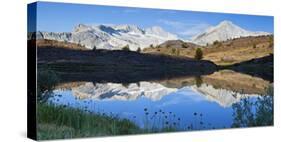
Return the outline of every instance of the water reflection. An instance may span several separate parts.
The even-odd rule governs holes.
[[[233,120],[232,127],[240,127],[259,126],[264,126],[273,125],[273,88],[271,85],[267,90],[267,91],[266,95],[262,97],[258,97],[257,100],[254,101],[249,98],[244,99],[238,103],[234,104],[232,107],[234,111],[233,114],[234,118]]]
[[[150,82],[143,81],[135,83],[124,84],[116,83],[71,82],[58,85],[53,92],[54,96],[49,99],[49,103],[77,108],[88,112],[92,112],[107,115],[115,115],[121,118],[125,118],[130,120],[143,128],[156,130],[162,128],[171,127],[177,130],[196,130],[220,128],[251,126],[260,125],[258,122],[264,120],[260,116],[268,115],[271,111],[264,113],[264,110],[270,110],[263,104],[268,104],[269,100],[264,97],[267,87],[270,83],[261,79],[238,73],[231,71],[221,71],[207,76],[180,78]],[[255,122],[255,125],[250,124]]]
[[[115,83],[97,83],[95,84],[91,82],[88,82],[83,85],[78,86],[72,88],[72,92],[74,96],[81,99],[86,98],[88,99],[101,100],[105,99],[110,100],[122,100],[126,101],[139,99],[140,97],[144,97],[154,101],[160,100],[163,96],[167,95],[177,90],[176,88],[169,88],[165,87],[162,85],[157,83],[143,82],[126,84],[126,85]]]

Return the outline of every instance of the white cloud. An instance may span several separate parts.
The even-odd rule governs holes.
[[[179,32],[180,35],[188,36],[190,37],[198,34],[203,32],[204,31],[211,26],[208,24],[201,23],[201,24],[194,25],[189,27],[189,29],[184,30],[186,31]]]
[[[191,38],[191,37],[203,32],[204,31],[211,26],[207,23],[199,21],[189,21],[188,23],[184,23],[179,21],[174,21],[170,20],[160,19],[158,22],[171,27],[174,31],[174,32],[180,36],[187,38]]]
[[[186,25],[184,23],[177,21],[165,20],[161,19],[157,21],[159,22],[172,27],[175,28],[182,28]]]

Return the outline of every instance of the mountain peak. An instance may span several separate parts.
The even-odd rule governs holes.
[[[219,23],[219,24],[213,27],[208,28],[207,30],[202,33],[192,37],[192,41],[197,44],[204,45],[212,43],[215,41],[224,41],[230,39],[242,37],[253,36],[266,35],[270,33],[262,32],[258,32],[248,31],[236,25],[231,21],[228,21],[226,20]]]
[[[217,25],[224,26],[234,25],[232,21],[225,20],[221,22]]]
[[[216,29],[220,29],[227,30],[227,29],[231,31],[232,30],[233,30],[240,31],[238,30],[242,31],[245,30],[240,27],[236,25],[231,21],[228,21],[226,20],[221,22],[216,26],[212,28]]]
[[[80,24],[82,23],[79,24],[74,27],[74,32],[79,32],[87,30],[91,27],[84,24]]]

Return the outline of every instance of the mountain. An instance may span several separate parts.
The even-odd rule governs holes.
[[[216,26],[208,28],[207,30],[193,37],[192,38],[192,42],[193,42],[200,45],[204,45],[212,43],[217,40],[218,41],[224,41],[230,39],[242,37],[253,36],[268,35],[271,33],[263,32],[258,32],[248,31],[236,25],[230,21],[223,21]]]
[[[89,25],[79,24],[75,26],[72,32],[60,32],[62,33],[55,32],[45,32],[39,31],[35,34],[37,39],[46,39],[70,42],[80,44],[85,46],[89,49],[93,49],[95,47],[98,49],[109,49],[111,50],[120,49],[128,44],[130,49],[135,51],[139,48],[143,49],[150,46],[151,44],[158,45],[165,42],[169,40],[181,40],[178,36],[168,32],[158,26],[154,26],[149,28],[143,29],[137,26],[133,25]],[[235,38],[253,36],[268,35],[271,33],[263,32],[255,32],[246,30],[236,25],[230,21],[223,21],[216,26],[208,28],[207,30],[191,38],[188,42],[200,45],[205,45],[208,43],[212,43],[217,40],[218,41],[223,41]],[[29,38],[33,36],[29,36]]]
[[[177,90],[176,88],[167,88],[160,84],[156,83],[145,82],[133,83],[129,84],[126,86],[121,84],[113,83],[106,83],[104,84],[100,83],[94,84],[90,82],[73,88],[72,87],[73,95],[80,99],[88,99],[90,98],[96,100],[101,100],[105,99],[112,100],[135,100],[141,97],[144,97],[149,99],[153,101],[157,101],[161,99],[162,97],[167,95]]]
[[[260,95],[256,94],[242,94],[238,92],[232,91],[233,90],[222,89],[218,88],[218,89],[211,85],[205,84],[206,83],[202,84],[201,83],[200,87],[199,87],[195,85],[189,87],[193,90],[193,91],[198,92],[199,95],[205,96],[205,97],[208,101],[215,102],[221,106],[224,107],[231,107],[233,104],[238,102],[242,100],[241,99],[249,97],[257,97]]]
[[[51,32],[42,32],[40,31],[36,33],[38,39],[48,39],[52,40],[65,41],[69,42],[76,43],[83,45],[87,48],[92,49],[95,47],[98,49],[112,49],[110,50],[120,49],[128,44],[130,49],[135,51],[139,48],[144,49],[142,48],[148,47],[152,44],[157,45],[167,40],[171,40],[178,39],[178,37],[164,30],[160,27],[153,27],[145,29],[142,29],[134,25],[97,25],[91,26],[82,24],[78,24],[80,25],[75,26],[73,31],[68,33],[66,32],[59,33]]]
[[[71,88],[74,96],[79,99],[107,100],[114,100],[131,101],[136,100],[142,97],[146,98],[152,101],[160,101],[164,97],[170,95],[173,93],[178,93],[186,90],[187,92],[191,90],[194,92],[198,92],[196,94],[201,96],[207,100],[212,102],[216,102],[218,104],[223,107],[231,107],[231,105],[239,101],[244,98],[251,97],[256,97],[260,95],[256,94],[241,94],[241,93],[226,89],[214,88],[214,86],[210,85],[204,83],[199,86],[195,85],[186,86],[181,88],[170,88],[158,83],[142,81],[138,83],[132,83],[125,85],[120,84],[116,83],[97,83],[87,82],[81,83],[71,87],[68,86],[72,84],[61,86],[63,88],[58,88],[55,92],[61,90],[59,89]],[[184,94],[187,95],[189,94]]]

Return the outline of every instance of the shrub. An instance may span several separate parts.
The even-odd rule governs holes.
[[[137,52],[140,53],[141,51],[140,47],[138,47]]]
[[[180,52],[178,48],[176,51],[176,55],[179,56],[180,54]]]
[[[213,42],[213,45],[218,46],[216,47],[222,46],[222,43],[216,40],[216,41]]]
[[[274,42],[273,36],[270,36],[269,41],[269,46],[271,49],[274,45],[274,43],[273,40]]]
[[[219,43],[219,41],[217,40],[213,42],[213,45],[218,45]]]
[[[197,48],[196,50],[195,57],[193,57],[197,60],[201,60],[203,57],[203,52],[201,48]]]
[[[41,68],[43,69],[38,69],[37,74],[37,99],[40,101],[45,101],[47,99],[48,95],[54,88],[59,82],[60,80],[58,75],[53,71],[47,68]]]
[[[187,48],[190,47],[186,44],[182,44],[182,48]]]
[[[130,51],[129,45],[125,45],[122,49],[124,51]]]
[[[201,87],[202,83],[203,83],[203,81],[201,77],[202,76],[196,76],[195,78],[195,82],[197,87]]]
[[[95,45],[92,50],[93,51],[95,51],[97,49]]]
[[[255,49],[257,47],[256,44],[253,44],[253,48]]]
[[[175,48],[172,48],[172,54],[175,54],[176,50]]]

